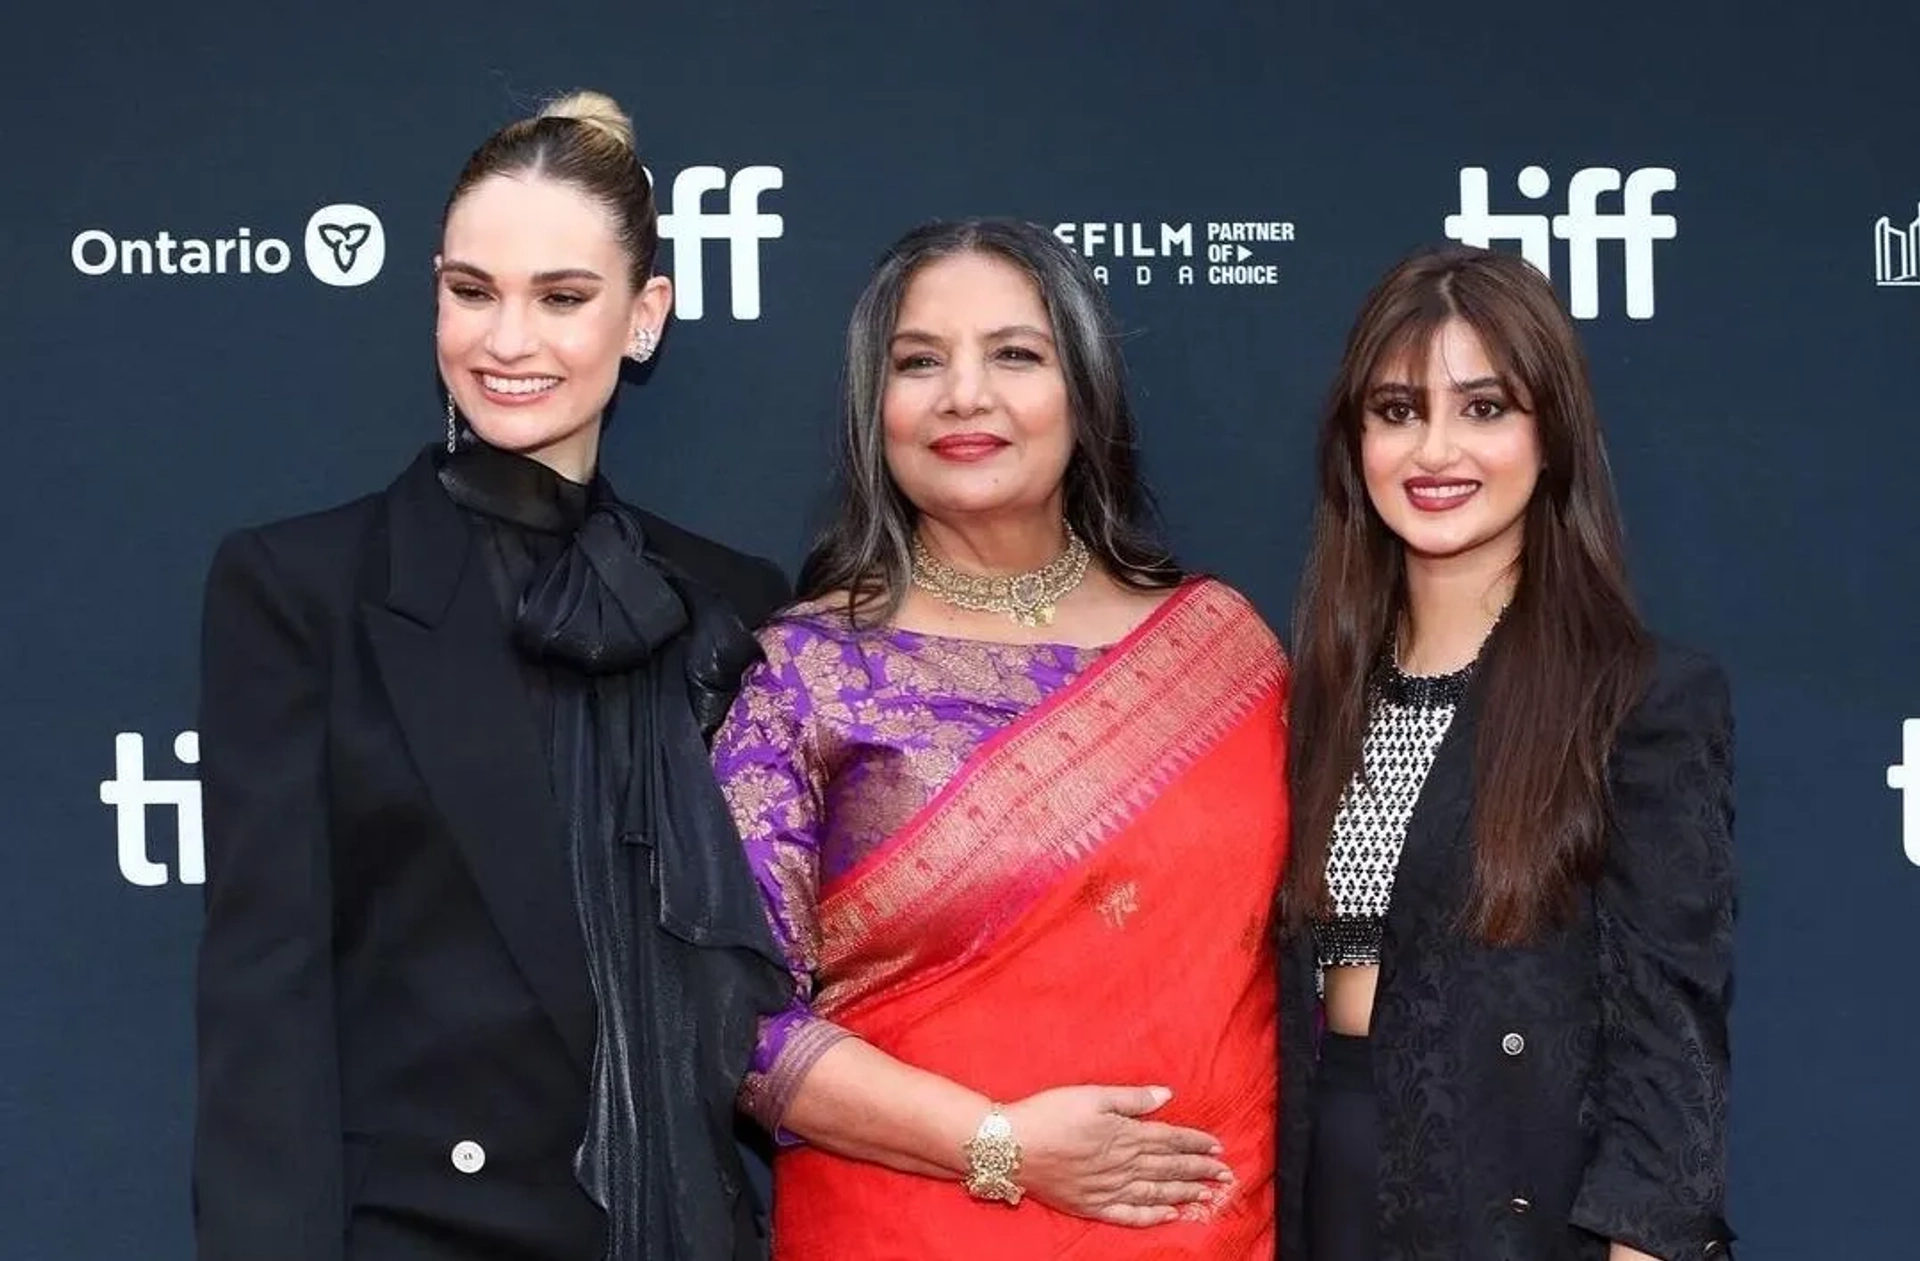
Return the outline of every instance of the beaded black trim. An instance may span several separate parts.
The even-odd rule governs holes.
[[[1372,684],[1374,695],[1400,705],[1426,709],[1459,705],[1465,697],[1476,668],[1477,661],[1450,673],[1432,676],[1407,674],[1396,665],[1390,653],[1385,656],[1376,670]]]
[[[1317,919],[1311,924],[1317,960],[1321,967],[1377,964],[1380,960],[1385,921],[1384,915],[1336,915],[1326,919]]]
[[[1371,703],[1383,698],[1400,705],[1418,708],[1457,707],[1464,699],[1482,656],[1505,617],[1508,606],[1503,606],[1497,614],[1473,660],[1457,670],[1446,674],[1427,676],[1407,674],[1398,667],[1398,636],[1390,641],[1369,682]]]

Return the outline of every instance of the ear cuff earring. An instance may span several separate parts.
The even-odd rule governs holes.
[[[639,364],[643,364],[651,358],[656,348],[656,336],[651,329],[643,327],[635,329],[625,356]]]

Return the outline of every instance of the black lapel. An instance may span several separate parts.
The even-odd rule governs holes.
[[[1388,908],[1388,920],[1397,920],[1413,909],[1440,902],[1446,914],[1452,913],[1472,867],[1467,825],[1471,811],[1475,734],[1477,730],[1480,693],[1477,680],[1467,689],[1445,734],[1410,815]]]
[[[438,484],[431,458],[423,455],[393,486],[387,500],[389,567],[385,592],[368,592],[362,610],[372,647],[412,758],[470,869],[518,967],[551,1015],[583,1071],[592,1065],[596,1009],[574,907],[564,832],[524,686],[481,556],[469,547],[468,524]]]

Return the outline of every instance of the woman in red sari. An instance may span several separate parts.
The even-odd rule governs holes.
[[[991,221],[920,228],[889,251],[857,306],[850,329],[844,506],[802,571],[802,601],[761,633],[767,660],[748,673],[714,758],[798,987],[791,1010],[766,1022],[741,1103],[777,1137],[773,1250],[779,1261],[882,1258],[1266,1258],[1272,1256],[1276,1049],[1271,907],[1284,849],[1284,654],[1249,603],[1217,580],[1184,578],[1147,530],[1123,379],[1101,286],[1084,261],[1039,227]]]

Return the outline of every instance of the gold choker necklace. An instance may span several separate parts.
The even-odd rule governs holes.
[[[917,535],[912,544],[912,582],[940,600],[964,610],[1000,614],[1030,628],[1052,624],[1056,603],[1079,585],[1088,570],[1091,555],[1085,543],[1068,527],[1065,547],[1059,556],[1038,569],[1018,574],[999,576],[969,574],[956,569],[935,557]]]

